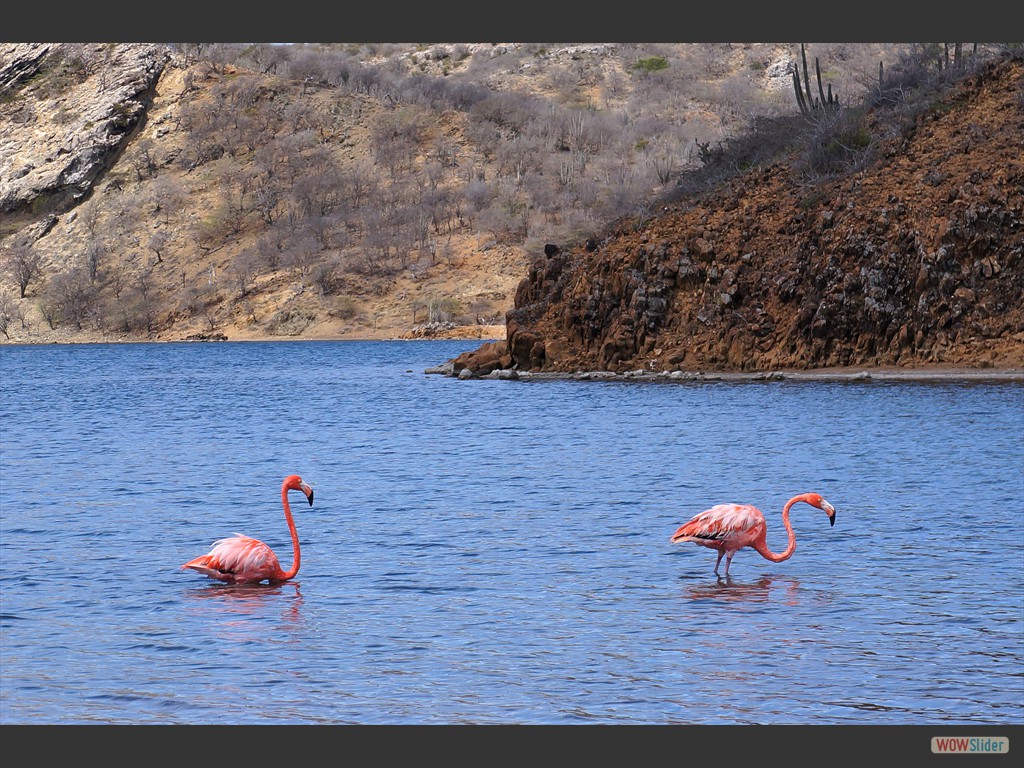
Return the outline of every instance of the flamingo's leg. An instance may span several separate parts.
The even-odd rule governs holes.
[[[724,552],[723,550],[719,550],[714,570],[715,576],[719,575],[718,569],[722,559]],[[727,573],[728,566],[728,562],[727,560],[726,573]]]
[[[726,555],[725,576],[728,580],[729,574],[729,569],[731,562],[736,550],[732,550]]]

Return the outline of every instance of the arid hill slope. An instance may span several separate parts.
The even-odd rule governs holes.
[[[887,141],[874,165],[831,181],[807,185],[789,162],[757,168],[700,200],[680,200],[641,227],[624,225],[600,240],[565,249],[550,244],[518,287],[514,309],[507,314],[507,340],[485,345],[454,360],[454,373],[466,368],[480,375],[499,368],[539,371],[762,371],[847,366],[954,366],[1016,368],[1024,364],[1024,63],[1019,59],[988,67]]]
[[[674,185],[674,173],[697,164],[697,150],[740,130],[753,114],[794,113],[790,67],[800,48],[792,44],[457,44],[276,47],[121,43],[0,43],[0,343],[261,338],[385,338],[438,334],[500,339],[517,285],[544,244],[588,236],[619,215],[649,209],[650,201]],[[839,92],[851,99],[873,69],[905,48],[888,44],[818,44],[810,46]]]

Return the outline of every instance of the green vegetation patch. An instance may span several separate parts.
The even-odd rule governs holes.
[[[667,69],[669,65],[667,59],[663,56],[653,56],[637,60],[632,69],[635,71],[641,71],[646,73],[650,73],[662,70]]]

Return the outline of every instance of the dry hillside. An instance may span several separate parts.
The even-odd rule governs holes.
[[[949,89],[933,92],[924,109],[901,116],[879,106],[867,112],[853,135],[881,137],[864,165],[808,182],[805,153],[754,168],[703,195],[683,196],[644,223],[626,222],[585,243],[551,247],[533,262],[509,314],[507,338],[456,358],[453,373],[467,368],[478,375],[501,369],[533,371],[764,371],[842,366],[944,366],[1024,368],[1024,61],[1019,56],[991,63]],[[829,146],[837,145],[851,133],[832,132]]]
[[[748,126],[752,117],[796,112],[789,71],[800,47],[792,44],[567,45],[469,44],[274,47],[252,45],[0,44],[0,313],[3,342],[170,340],[193,338],[376,338],[433,335],[502,338],[517,287],[546,243],[587,239],[621,215],[650,217],[656,198],[672,190],[680,173],[703,163],[701,153]],[[867,84],[880,60],[891,61],[900,45],[810,45],[836,92],[850,98]]]

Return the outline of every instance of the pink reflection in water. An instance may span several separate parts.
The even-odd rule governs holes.
[[[687,588],[685,595],[688,599],[710,599],[734,602],[767,602],[771,599],[781,599],[786,605],[797,605],[799,601],[799,582],[791,578],[781,578],[777,576],[765,575],[753,582],[741,582],[731,578],[727,580],[721,578],[715,583],[692,586]]]
[[[208,617],[215,615],[223,619],[225,627],[255,626],[252,621],[269,619],[280,618],[284,628],[294,628],[302,622],[301,608],[303,600],[299,582],[291,581],[278,584],[258,584],[234,585],[215,583],[190,590],[186,595],[198,601],[196,611],[201,611]]]

